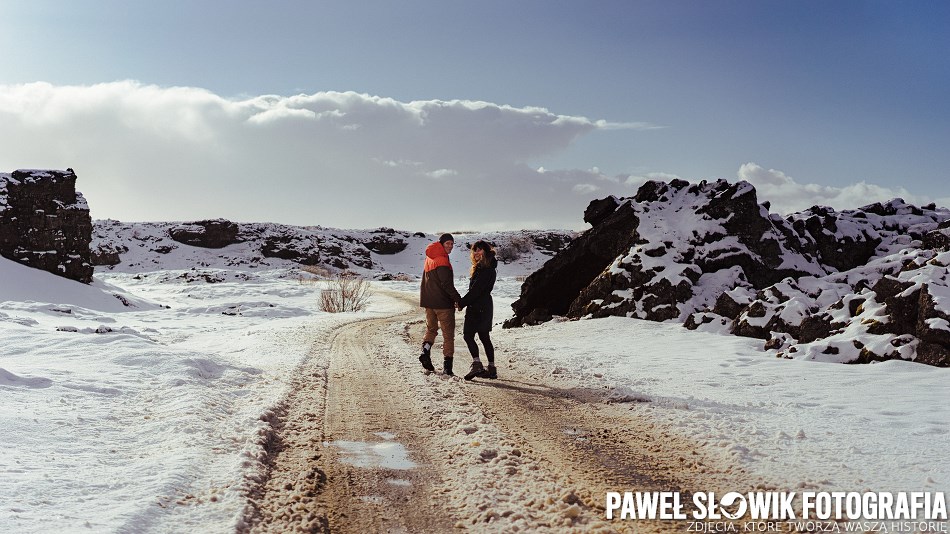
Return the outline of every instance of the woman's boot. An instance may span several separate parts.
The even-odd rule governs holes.
[[[464,377],[465,380],[471,380],[477,377],[481,377],[484,372],[484,368],[481,362],[475,359],[472,364],[471,369]]]

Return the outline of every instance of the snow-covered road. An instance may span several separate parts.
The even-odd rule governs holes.
[[[718,465],[684,437],[620,404],[606,403],[609,391],[559,387],[532,371],[530,359],[516,360],[507,349],[498,354],[502,376],[497,380],[466,381],[438,373],[425,375],[413,356],[423,329],[417,308],[406,293],[390,294],[406,304],[402,314],[341,325],[313,349],[273,422],[275,436],[266,463],[274,467],[255,496],[242,528],[252,532],[451,532],[459,527],[494,532],[633,531],[634,524],[613,524],[603,518],[606,491],[627,490],[695,491],[749,486],[741,470]],[[670,524],[637,522],[637,532],[666,532]],[[460,354],[459,371],[464,372],[468,358]]]

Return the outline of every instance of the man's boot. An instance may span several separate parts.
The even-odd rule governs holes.
[[[425,370],[430,372],[434,372],[434,367],[431,361],[430,352],[432,344],[425,341],[422,346],[422,352],[419,357],[419,360]]]
[[[453,358],[444,358],[444,374],[450,376],[454,376],[453,369],[452,370],[453,362]]]
[[[486,378],[493,379],[497,379],[497,371],[495,365],[492,363],[490,363],[482,376]]]

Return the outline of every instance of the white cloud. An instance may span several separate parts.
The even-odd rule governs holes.
[[[591,172],[528,168],[525,162],[564,150],[582,135],[618,125],[579,117],[557,115],[538,107],[517,108],[485,102],[428,100],[408,102],[352,92],[327,92],[286,96],[267,95],[232,100],[199,88],[155,86],[126,81],[86,86],[56,86],[46,83],[0,86],[0,171],[21,168],[74,168],[95,216],[132,220],[178,220],[221,216],[240,221],[272,221],[352,227],[392,226],[416,229],[450,226],[450,220],[533,220],[549,226],[580,226],[584,206],[578,205],[573,186],[591,182]]]
[[[622,123],[610,122],[602,120],[598,120],[596,123],[599,129],[608,130],[645,130],[664,129],[666,127],[644,122],[630,122]]]
[[[573,188],[575,192],[583,194],[590,194],[600,190],[602,188],[593,184],[585,183],[580,184],[576,184]]]
[[[453,176],[457,176],[459,174],[457,171],[450,169],[438,169],[434,171],[426,172],[425,175],[431,178],[440,179]]]
[[[815,205],[830,206],[839,210],[856,208],[879,201],[887,201],[897,197],[902,198],[909,203],[921,205],[930,203],[932,199],[911,193],[902,187],[885,187],[861,182],[841,187],[826,186],[817,184],[799,184],[793,178],[778,170],[764,168],[752,162],[740,165],[737,176],[741,180],[746,180],[756,188],[759,201],[769,201],[771,205],[770,212],[787,213],[803,210]]]
[[[600,129],[655,127],[640,123],[619,124],[555,114],[538,107],[517,108],[485,102],[428,100],[410,102],[351,92],[326,92],[288,96],[266,95],[229,99],[200,88],[155,86],[124,81],[86,86],[56,86],[46,83],[0,86],[0,172],[23,168],[74,168],[95,217],[129,220],[174,220],[225,217],[238,221],[268,221],[359,228],[387,226],[423,231],[455,226],[478,227],[477,221],[529,221],[541,227],[583,228],[584,197],[604,195],[619,187],[629,191],[650,179],[668,181],[678,176],[666,173],[606,176],[594,165],[587,170],[527,166],[529,162],[564,151],[578,138]],[[739,168],[738,177],[756,185],[760,200],[770,200],[775,211],[792,211],[823,203],[842,209],[899,196],[919,205],[930,201],[900,189],[861,183],[839,188],[798,182],[783,173],[748,163]]]

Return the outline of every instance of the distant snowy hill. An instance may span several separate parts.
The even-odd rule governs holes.
[[[304,227],[265,223],[235,223],[219,219],[186,223],[162,222],[126,223],[110,220],[94,221],[92,245],[93,260],[99,270],[134,273],[168,269],[234,268],[252,270],[275,268],[298,268],[303,265],[318,266],[332,271],[345,269],[355,271],[369,277],[386,279],[401,275],[420,276],[426,245],[438,239],[438,235],[382,228],[371,230],[342,230],[316,226]],[[456,248],[451,257],[458,275],[466,275],[468,264],[467,250],[476,240],[483,239],[495,244],[501,260],[500,276],[525,276],[536,270],[575,237],[574,231],[455,232]]]

